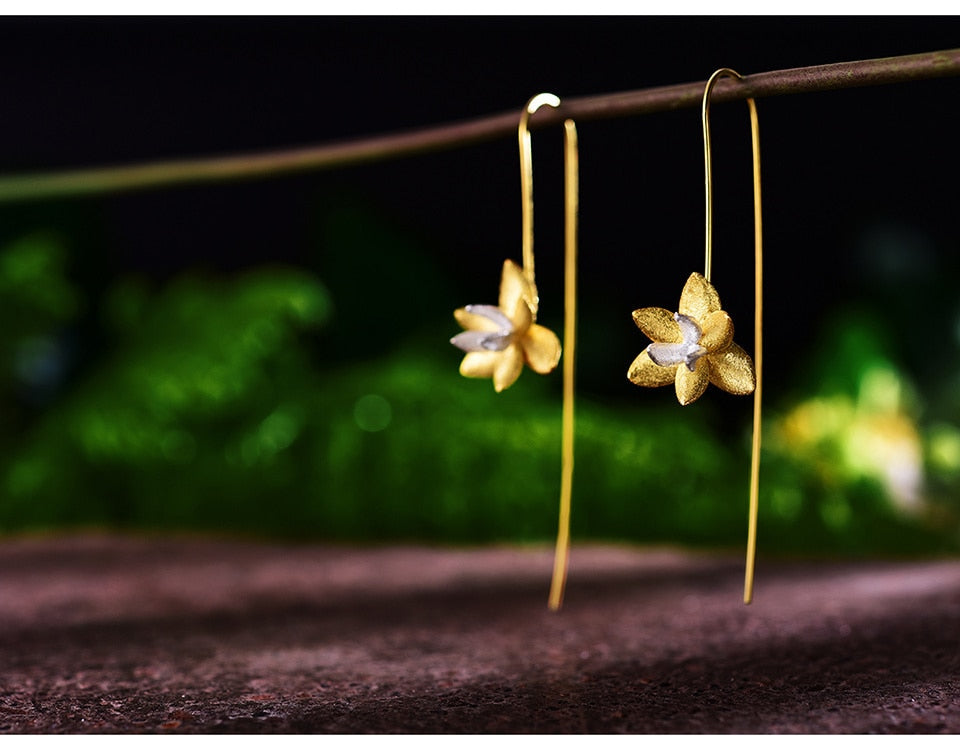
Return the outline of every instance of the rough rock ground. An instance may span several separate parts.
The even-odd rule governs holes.
[[[158,732],[163,733],[479,733],[957,733],[960,724],[960,561],[823,563],[759,561],[755,604],[741,605],[742,563],[737,558],[672,551],[595,546],[574,548],[564,611],[552,614],[545,605],[552,554],[548,549],[290,546],[197,538],[145,538],[89,535],[0,541],[0,733]]]

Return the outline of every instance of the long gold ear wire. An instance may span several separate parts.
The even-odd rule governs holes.
[[[750,113],[752,146],[754,206],[755,238],[755,335],[754,358],[756,381],[754,403],[748,531],[744,591],[744,604],[752,602],[756,548],[761,430],[762,380],[762,236],[761,183],[758,116],[754,98],[746,98]],[[705,226],[705,278],[710,282],[712,259],[712,194],[711,157],[709,122],[709,96],[714,84],[720,77],[728,76],[742,81],[742,76],[731,69],[722,68],[712,74],[705,87],[702,105],[702,116],[704,139],[706,219]]]
[[[565,284],[564,348],[566,353],[563,370],[562,440],[561,490],[558,527],[553,574],[548,604],[551,610],[557,611],[562,604],[568,565],[571,505],[574,458],[574,379],[576,327],[576,282],[577,258],[578,189],[579,179],[577,130],[573,120],[568,119],[564,121],[565,188]]]
[[[574,385],[576,317],[577,225],[579,171],[577,129],[572,119],[564,121],[564,200],[565,204],[564,301],[564,350],[563,381],[561,486],[558,529],[548,607],[555,611],[561,607],[564,593],[569,557],[570,524],[574,454]],[[553,94],[544,93],[531,97],[523,111],[518,129],[521,171],[523,271],[535,289],[533,242],[533,188],[531,140],[528,127],[529,117],[543,105],[558,107],[561,100]],[[539,299],[530,301],[536,313]]]

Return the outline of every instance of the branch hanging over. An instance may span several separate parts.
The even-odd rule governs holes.
[[[0,177],[0,202],[32,201],[61,196],[79,196],[196,183],[267,177],[300,171],[329,169],[461,147],[515,134],[520,109],[514,111],[405,132],[291,149],[53,172],[32,173]],[[960,48],[910,55],[774,71],[745,76],[741,82],[728,79],[718,82],[712,94],[712,102],[826,91],[955,76],[960,76]],[[568,98],[556,109],[544,109],[531,118],[530,129],[558,124],[568,117],[586,121],[647,114],[700,106],[705,81],[610,94]]]

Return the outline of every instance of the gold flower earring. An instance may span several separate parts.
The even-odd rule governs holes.
[[[709,119],[709,97],[715,82],[725,75],[742,81],[742,76],[728,68],[716,70],[706,83],[702,104],[702,119],[704,139],[706,217],[705,274],[692,273],[682,290],[677,313],[656,306],[633,311],[634,322],[653,342],[632,362],[627,377],[638,386],[652,387],[674,384],[679,402],[683,405],[691,404],[702,395],[710,383],[728,392],[738,395],[754,394],[754,409],[744,603],[750,603],[752,596],[756,543],[761,425],[762,361],[762,237],[759,132],[756,104],[752,98],[746,99],[750,111],[753,163],[755,239],[755,333],[754,360],[733,341],[733,325],[729,315],[722,308],[718,293],[710,282],[712,261],[712,188]]]
[[[539,301],[534,272],[533,235],[532,156],[528,125],[529,117],[544,105],[559,107],[560,99],[551,94],[540,94],[530,99],[522,112],[518,132],[520,152],[522,216],[522,269],[510,259],[505,260],[502,271],[498,305],[468,305],[455,311],[453,315],[465,330],[451,339],[451,343],[466,352],[460,366],[460,373],[467,377],[492,378],[495,391],[501,392],[513,384],[519,376],[525,363],[538,374],[548,374],[556,368],[561,355],[560,341],[552,331],[536,323]]]
[[[451,343],[466,352],[460,366],[460,373],[467,377],[491,378],[498,393],[515,383],[525,364],[537,373],[548,374],[556,368],[561,355],[560,341],[552,331],[536,323],[539,301],[534,275],[532,151],[528,125],[530,117],[542,106],[559,107],[560,99],[552,94],[542,93],[531,98],[522,111],[518,131],[521,179],[522,223],[522,269],[509,258],[503,263],[498,305],[468,305],[455,311],[454,316],[465,330],[451,339]],[[560,609],[564,592],[569,554],[569,533],[574,451],[574,351],[575,347],[578,178],[578,148],[576,126],[568,118],[564,123],[565,182],[565,233],[564,348],[566,352],[563,375],[561,490],[559,520],[553,573],[548,603],[552,610]]]

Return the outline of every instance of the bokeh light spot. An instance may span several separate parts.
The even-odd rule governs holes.
[[[770,505],[773,511],[779,516],[785,519],[790,520],[795,519],[799,514],[803,505],[803,496],[799,489],[792,487],[780,486],[775,488],[770,497]]]
[[[296,438],[300,429],[300,423],[290,411],[279,408],[263,420],[258,430],[259,434],[260,448],[264,453],[276,453],[288,447]]]
[[[822,519],[827,526],[836,531],[844,528],[849,524],[852,515],[850,507],[842,497],[834,497],[826,500],[820,504],[819,510]]]
[[[960,473],[960,430],[949,424],[937,424],[930,429],[929,442],[929,458],[934,468],[941,472],[952,475]]]
[[[354,419],[359,428],[368,432],[378,432],[388,428],[392,418],[392,409],[389,402],[382,396],[375,394],[369,394],[357,399],[354,408]]]

